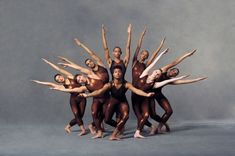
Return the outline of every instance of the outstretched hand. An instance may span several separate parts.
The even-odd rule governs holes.
[[[40,58],[46,63],[51,63],[49,61],[43,58]]]
[[[143,31],[141,35],[142,36],[144,36],[146,34],[147,28],[146,26],[145,26]]]
[[[50,87],[51,90],[57,90],[61,91],[63,88],[64,90],[63,86],[57,85]]]
[[[192,50],[194,51],[188,53],[187,56],[192,56],[196,51],[196,49]]]
[[[165,41],[166,37],[164,37],[160,44],[163,45]]]
[[[29,80],[36,83],[40,83],[40,81],[36,80]]]
[[[87,94],[85,93],[80,93],[79,96],[82,97],[86,98],[87,96]]]
[[[132,29],[132,25],[130,23],[128,26],[127,32],[130,33]]]
[[[65,62],[69,62],[70,61],[66,58],[61,56],[57,56],[60,60]]]
[[[104,25],[103,23],[102,26],[102,31],[105,32],[107,31],[107,29]]]
[[[203,77],[198,79],[200,82],[200,80],[204,80],[208,78],[209,77]]]
[[[183,75],[185,76],[180,76],[179,79],[183,79],[189,77],[191,75]]]
[[[75,38],[74,40],[78,46],[81,46],[81,43],[78,38]]]
[[[69,66],[69,64],[67,63],[58,63],[58,65],[60,65],[65,68]]]
[[[154,92],[150,92],[149,94],[148,92],[148,97],[152,97],[156,94]]]
[[[164,50],[163,53],[164,54],[166,54],[169,50],[169,48],[168,48]]]

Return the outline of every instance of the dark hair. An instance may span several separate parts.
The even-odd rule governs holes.
[[[56,79],[57,76],[62,76],[62,75],[58,73],[54,75],[54,79],[57,83],[58,81]]]
[[[179,73],[179,69],[177,68],[172,68],[171,70],[170,68],[170,72],[172,70],[177,70],[177,73]]]
[[[120,47],[119,46],[115,46],[113,49],[113,52],[117,47],[119,49],[121,54],[122,54],[122,51]]]
[[[74,77],[74,81],[77,82],[77,77],[83,75],[81,74],[76,74]]]
[[[169,69],[169,72],[173,71],[171,70],[176,70],[177,72],[176,76],[175,74],[176,77],[179,73],[179,69],[177,68],[173,68]],[[167,72],[168,72],[168,71],[167,70]],[[173,76],[173,77],[174,77],[175,76]]]
[[[141,52],[141,53],[146,52],[147,52],[147,53],[149,57],[149,51],[145,49],[144,48]]]
[[[92,60],[88,58],[84,61],[87,66],[86,62],[89,60]]]
[[[113,71],[116,69],[120,69],[122,71],[123,70],[121,66],[119,65],[117,65],[113,67]]]

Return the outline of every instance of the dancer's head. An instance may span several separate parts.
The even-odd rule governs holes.
[[[176,77],[179,73],[179,69],[177,68],[171,68],[173,69],[169,69],[167,72],[167,76],[170,77]]]
[[[156,69],[158,70],[154,70],[149,76],[149,78],[153,80],[153,81],[157,81],[160,77],[162,73],[162,70],[160,69]]]
[[[139,59],[141,62],[144,62],[148,57],[149,56],[149,52],[146,50],[142,50],[140,54]]]
[[[115,66],[113,72],[113,77],[116,79],[121,79],[123,74],[122,71],[122,70],[121,66]]]
[[[74,81],[80,84],[86,83],[87,81],[86,76],[85,76],[82,74],[76,74],[74,77]]]
[[[61,74],[57,74],[55,75],[54,76],[54,80],[58,83],[64,83],[65,81],[64,75],[63,77]]]
[[[113,56],[118,59],[120,59],[122,52],[120,47],[116,46],[115,48],[114,46],[113,52]]]
[[[96,65],[93,60],[89,59],[87,59],[86,58],[85,63],[88,67],[92,69],[95,68]]]

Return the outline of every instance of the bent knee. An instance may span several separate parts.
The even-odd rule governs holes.
[[[145,112],[147,113],[144,113],[143,118],[146,118],[144,119],[149,118],[149,113]]]
[[[123,120],[128,120],[129,118],[129,114],[127,113],[123,115]]]
[[[92,112],[92,116],[96,118],[97,116],[98,118],[98,113],[93,111]]]

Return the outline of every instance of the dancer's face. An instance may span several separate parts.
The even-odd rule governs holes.
[[[95,67],[95,63],[91,60],[90,59],[86,60],[85,64],[90,68],[94,68]]]
[[[144,62],[148,57],[149,56],[149,52],[146,50],[145,50],[141,52],[140,55],[140,61]]]
[[[117,47],[113,49],[113,56],[116,58],[120,58],[120,57],[122,53],[120,48]]]
[[[161,71],[159,70],[154,70],[151,75],[152,79],[157,80],[159,79],[161,75]]]
[[[86,82],[86,77],[84,75],[80,75],[76,77],[78,79],[76,79],[79,84],[87,83]]]
[[[55,78],[55,81],[59,83],[64,83],[65,82],[65,78],[61,75],[57,75]]]
[[[113,77],[117,79],[121,79],[122,77],[122,73],[121,69],[117,68],[115,68],[113,73]]]
[[[176,77],[179,73],[179,72],[178,68],[174,68],[167,71],[167,76],[170,77]]]

